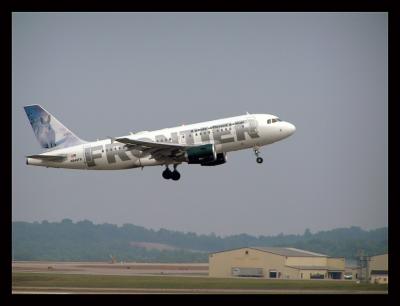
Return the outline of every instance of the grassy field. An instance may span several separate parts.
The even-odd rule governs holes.
[[[12,276],[12,288],[25,287],[36,288],[45,287],[72,288],[140,288],[153,289],[157,288],[170,289],[248,289],[269,290],[273,289],[294,290],[324,290],[365,291],[387,291],[387,285],[366,284],[362,283],[358,284],[353,281],[335,281],[305,280],[298,281],[294,280],[277,280],[255,279],[230,279],[195,277],[133,276],[93,275],[62,274],[44,273],[24,273],[14,272]]]

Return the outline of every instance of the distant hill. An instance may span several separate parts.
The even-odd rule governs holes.
[[[130,224],[119,226],[111,224],[94,224],[90,221],[86,220],[74,223],[69,219],[65,219],[60,222],[12,222],[12,236],[13,256],[14,260],[46,260],[69,261],[109,261],[112,254],[119,261],[156,262],[207,262],[209,252],[248,246],[282,246],[293,247],[326,254],[332,256],[344,257],[354,261],[359,251],[363,250],[368,256],[388,252],[388,227],[366,231],[358,227],[341,228],[313,233],[306,229],[303,235],[287,235],[281,234],[273,236],[252,236],[247,234],[233,235],[225,237],[219,237],[214,234],[206,235],[200,235],[190,232],[186,233],[164,229],[154,230]]]

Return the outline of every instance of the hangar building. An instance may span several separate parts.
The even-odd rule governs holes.
[[[388,254],[384,254],[380,255],[372,256],[370,259],[368,267],[369,270],[368,273],[370,280],[371,283],[388,283]]]
[[[334,258],[326,255],[288,247],[245,247],[236,249],[212,253],[209,256],[209,277],[237,277],[241,276],[254,277],[259,277],[271,279],[343,279],[345,267],[345,258]]]

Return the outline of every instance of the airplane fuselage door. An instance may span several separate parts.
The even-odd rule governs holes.
[[[251,119],[247,122],[249,122],[249,125],[250,129],[256,131],[254,132],[258,132],[258,123],[256,118],[252,116],[253,117],[248,118]]]
[[[88,165],[87,167],[88,162],[91,163],[93,161],[91,152],[90,151],[90,144],[87,144],[83,146],[84,158],[84,163],[87,169]]]

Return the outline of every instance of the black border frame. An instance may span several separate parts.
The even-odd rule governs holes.
[[[395,117],[397,113],[393,107],[398,98],[398,48],[396,44],[400,36],[399,18],[398,13],[395,9],[395,1],[381,0],[347,1],[342,0],[334,1],[302,1],[290,0],[273,2],[252,0],[244,1],[187,1],[183,2],[175,1],[98,1],[13,1],[6,1],[6,9],[2,10],[1,27],[3,42],[3,71],[4,76],[2,80],[3,94],[6,98],[3,104],[3,114],[7,113],[7,120],[1,120],[2,131],[8,131],[8,143],[4,143],[1,152],[3,170],[1,210],[3,243],[7,246],[0,252],[2,268],[1,300],[11,303],[20,302],[27,304],[37,301],[54,302],[69,305],[78,297],[83,303],[94,302],[114,303],[122,298],[132,302],[140,302],[161,297],[153,296],[79,295],[63,296],[59,298],[54,295],[47,296],[39,295],[11,295],[11,260],[12,202],[11,183],[12,170],[10,161],[12,157],[11,120],[12,90],[12,12],[19,12],[120,12],[125,11],[148,12],[253,12],[257,11],[270,12],[388,12],[389,58],[389,120],[388,124],[389,140],[397,134]],[[396,145],[391,146],[389,141],[389,205],[389,260],[391,268],[390,272],[389,295],[365,295],[361,296],[353,295],[265,295],[213,295],[161,296],[164,304],[170,298],[182,298],[182,303],[213,301],[220,303],[229,300],[243,304],[255,301],[282,302],[300,303],[298,302],[316,303],[320,302],[326,305],[337,305],[341,303],[361,303],[365,298],[367,303],[394,304],[399,291],[397,278],[399,270],[396,233],[397,229],[398,204],[394,195],[397,191],[393,178],[397,171],[396,159],[399,155]],[[23,141],[14,139],[13,141]]]

